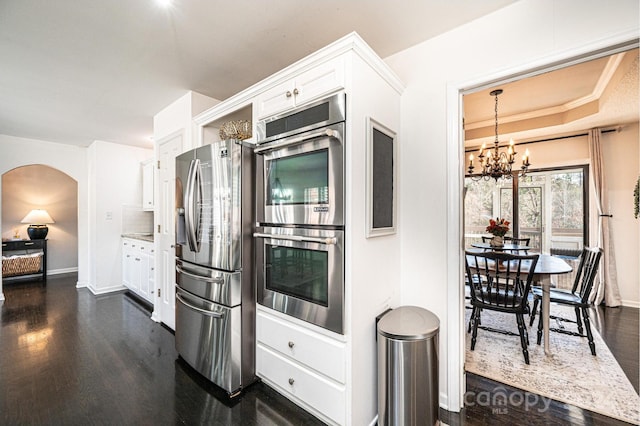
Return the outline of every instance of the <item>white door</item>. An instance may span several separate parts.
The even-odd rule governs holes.
[[[180,134],[171,136],[159,143],[158,190],[158,198],[156,206],[158,216],[156,222],[158,227],[156,237],[159,243],[156,247],[156,264],[158,289],[155,306],[159,306],[159,320],[172,329],[175,329],[175,228],[174,224],[175,200],[175,157],[183,152],[183,135],[181,131]]]

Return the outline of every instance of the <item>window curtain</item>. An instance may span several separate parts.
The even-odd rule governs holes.
[[[610,225],[611,218],[609,209],[608,196],[604,171],[603,162],[600,129],[591,129],[588,136],[590,159],[590,168],[595,190],[598,217],[597,244],[603,251],[597,278],[590,295],[590,301],[598,305],[604,300],[606,306],[612,307],[621,306],[621,299],[618,286],[613,241]]]

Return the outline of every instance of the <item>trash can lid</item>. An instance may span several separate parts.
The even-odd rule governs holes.
[[[429,338],[437,334],[439,327],[439,320],[437,316],[431,312],[422,308],[414,306],[403,306],[390,311],[381,318],[378,323],[378,332],[385,337],[402,340],[417,340]]]

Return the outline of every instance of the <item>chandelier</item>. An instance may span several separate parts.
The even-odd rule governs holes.
[[[493,148],[487,150],[484,143],[479,150],[478,159],[480,170],[480,175],[473,175],[474,165],[474,156],[470,153],[469,160],[468,173],[472,179],[478,181],[483,179],[488,180],[494,178],[497,182],[499,178],[511,179],[513,175],[512,171],[515,160],[514,142],[512,138],[506,151],[500,151],[498,136],[498,97],[503,91],[501,88],[490,92],[490,95],[495,97],[495,139]],[[520,176],[525,176],[529,166],[529,153],[528,148],[522,158],[522,164],[519,171]]]

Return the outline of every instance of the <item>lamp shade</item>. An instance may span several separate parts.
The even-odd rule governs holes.
[[[51,217],[46,210],[42,209],[34,209],[27,214],[22,220],[21,223],[27,223],[31,225],[27,228],[27,232],[31,240],[45,239],[48,233],[48,228],[45,224],[51,223],[55,223]]]
[[[42,224],[55,223],[55,222],[45,209],[33,209],[22,219],[21,223],[36,224]]]

